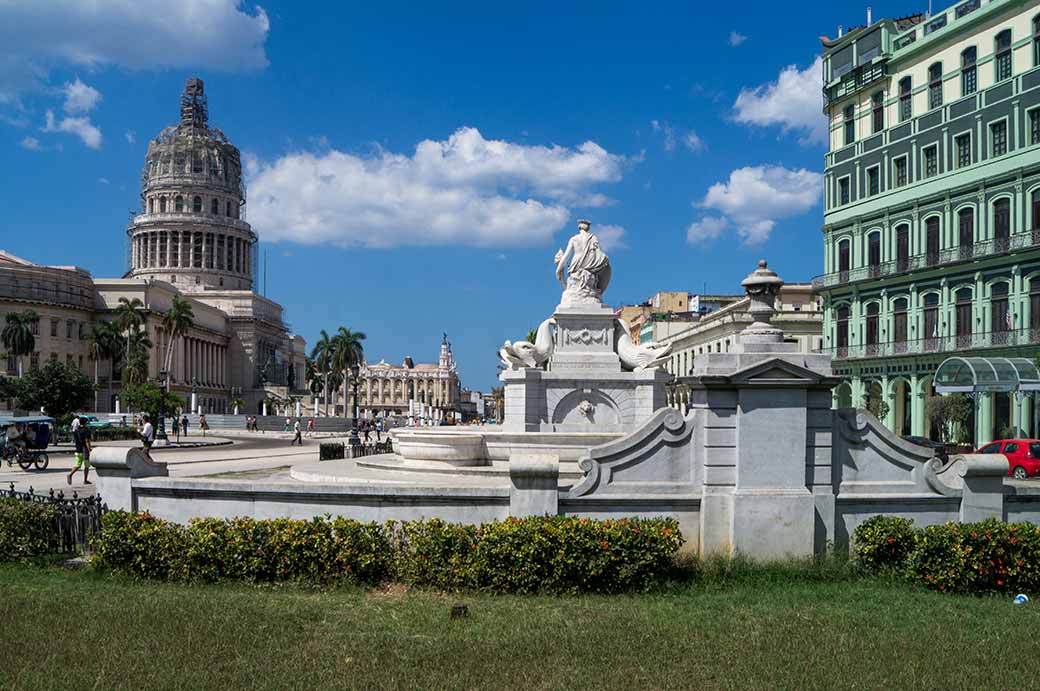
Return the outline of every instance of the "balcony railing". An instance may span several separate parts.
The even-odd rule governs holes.
[[[975,333],[976,334],[930,337],[918,339],[822,348],[821,352],[832,354],[838,360],[885,357],[932,353],[959,352],[978,349],[1035,345],[1040,343],[1040,327],[1023,329]]]
[[[815,277],[812,281],[814,290],[896,275],[908,272],[991,256],[996,256],[1017,250],[1040,247],[1040,229],[1035,229],[1029,232],[1021,233],[1005,238],[993,238],[965,246],[942,249],[937,252],[931,252],[899,258]]]

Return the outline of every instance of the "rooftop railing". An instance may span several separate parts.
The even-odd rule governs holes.
[[[935,267],[945,266],[981,258],[1001,255],[1018,250],[1040,247],[1040,228],[1005,238],[993,238],[965,246],[945,248],[937,251],[903,257],[818,276],[811,280],[814,290],[872,280]]]

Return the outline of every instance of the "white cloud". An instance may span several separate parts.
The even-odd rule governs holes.
[[[724,219],[708,217],[694,223],[687,231],[687,239],[702,240],[716,237],[728,227],[733,227],[746,245],[760,244],[768,239],[777,221],[805,213],[818,204],[822,191],[822,174],[804,169],[792,170],[776,165],[739,168],[731,172],[728,181],[716,183],[710,187],[703,200],[696,206],[720,212]],[[719,225],[720,219],[726,225]]]
[[[805,71],[793,65],[783,68],[776,81],[750,89],[742,89],[734,104],[736,121],[757,126],[780,126],[785,131],[793,130],[803,133],[802,144],[825,144],[827,140],[828,123],[822,111],[822,58],[818,57]]]
[[[625,229],[621,226],[609,224],[597,224],[593,223],[590,230],[597,236],[603,249],[607,251],[626,249],[627,245],[624,241]]]
[[[136,136],[134,131],[127,130],[124,134],[126,141],[130,144],[134,144],[136,141]]]
[[[30,136],[26,136],[21,140],[19,144],[22,148],[33,151],[38,151],[42,149],[41,144],[39,140],[35,138]]]
[[[268,34],[269,22],[266,12],[259,6],[245,8],[242,0],[136,0],[132,1],[48,0],[44,2],[0,2],[0,103],[16,101],[20,92],[45,80],[52,67],[71,65],[90,69],[115,65],[131,69],[172,68],[200,68],[230,71],[262,69],[268,64],[264,45]]]
[[[707,147],[697,133],[692,130],[684,130],[673,127],[668,121],[660,121],[655,119],[650,121],[652,131],[661,134],[663,138],[662,145],[665,151],[670,153],[675,151],[679,142],[692,153],[700,153]]]
[[[101,93],[96,89],[84,83],[77,77],[75,81],[66,83],[63,89],[65,95],[64,108],[65,112],[70,114],[81,113],[86,113],[94,109],[102,99]]]
[[[739,33],[736,31],[731,31],[729,37],[729,44],[733,47],[739,46],[746,41],[748,37]]]
[[[105,177],[101,177],[97,179],[99,184],[108,185],[110,184],[110,181]]]
[[[721,233],[729,227],[729,221],[724,218],[714,217],[709,216],[701,219],[690,224],[687,229],[687,241],[692,244],[700,243],[709,240],[717,238]]]
[[[99,149],[102,141],[102,132],[86,116],[80,117],[65,117],[57,121],[52,110],[47,110],[46,115],[46,123],[41,130],[45,132],[59,132],[71,134],[79,137],[87,147],[94,149]]]
[[[392,247],[396,246],[456,244],[489,247],[528,246],[546,243],[571,217],[567,205],[603,205],[610,200],[592,189],[596,185],[620,180],[625,160],[590,141],[573,148],[557,146],[530,146],[484,138],[478,130],[464,126],[442,141],[419,141],[412,157],[381,150],[374,156],[363,157],[331,149],[316,153],[296,151],[268,163],[246,156],[250,190],[250,221],[265,239],[293,241],[308,244],[328,243],[343,246]]]
[[[683,135],[683,143],[686,148],[693,153],[701,153],[706,147],[703,141],[697,133],[691,130]]]

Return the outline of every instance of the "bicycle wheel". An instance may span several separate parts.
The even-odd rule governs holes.
[[[27,470],[31,469],[34,463],[33,459],[28,453],[22,453],[17,455],[16,459],[18,464],[23,470]]]
[[[49,457],[47,453],[43,452],[39,452],[35,457],[35,465],[36,469],[41,470],[46,469],[49,463]]]

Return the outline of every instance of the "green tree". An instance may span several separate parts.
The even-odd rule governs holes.
[[[181,398],[164,389],[158,384],[154,382],[144,382],[124,387],[121,396],[128,409],[137,412],[147,413],[153,421],[157,420],[164,409],[168,416],[174,414],[184,404]]]
[[[925,407],[926,417],[932,425],[938,427],[942,444],[953,442],[952,436],[954,427],[965,428],[973,412],[974,408],[972,401],[966,396],[962,394],[950,394],[946,395],[936,396],[927,399]]]
[[[38,314],[30,308],[17,313],[10,313],[6,315],[5,324],[0,336],[0,341],[9,352],[16,357],[18,377],[23,375],[22,358],[35,350],[35,338],[32,332],[32,324],[38,321]]]
[[[141,300],[137,297],[132,298],[120,297],[118,305],[115,310],[116,321],[121,332],[125,333],[126,337],[126,348],[124,352],[128,364],[131,353],[130,350],[130,333],[140,328],[144,322],[144,306]]]
[[[113,364],[113,370],[115,360],[122,350],[122,339],[117,326],[111,321],[101,321],[94,324],[88,337],[88,355],[94,363],[94,411],[98,410],[99,376],[99,360],[109,359]]]
[[[335,351],[335,342],[324,329],[320,331],[320,337],[312,349],[311,355],[311,359],[317,372],[320,373],[324,383],[323,388],[323,393],[325,405],[325,414],[328,418],[329,378],[332,368],[332,362]]]
[[[135,328],[128,331],[126,362],[122,378],[124,386],[140,385],[146,381],[148,374],[149,351],[152,347],[153,343],[142,330]]]
[[[889,405],[879,396],[873,396],[868,392],[863,399],[863,408],[882,421],[887,417],[890,409]]]
[[[164,315],[162,319],[162,325],[168,337],[167,349],[163,362],[163,370],[169,374],[173,352],[177,339],[182,338],[194,324],[194,313],[190,302],[181,296],[174,296],[170,308]]]
[[[537,329],[531,329],[526,336],[525,340],[532,344],[536,344],[537,333]]]
[[[93,388],[90,379],[76,367],[51,359],[41,367],[30,371],[23,376],[16,385],[16,403],[18,407],[27,410],[43,410],[46,415],[53,417],[64,423],[70,414],[81,408],[90,399]]]
[[[343,387],[344,417],[349,417],[349,388],[350,368],[363,362],[363,341],[367,336],[362,332],[355,332],[341,326],[333,338],[334,345],[333,362],[333,369],[343,372]]]

